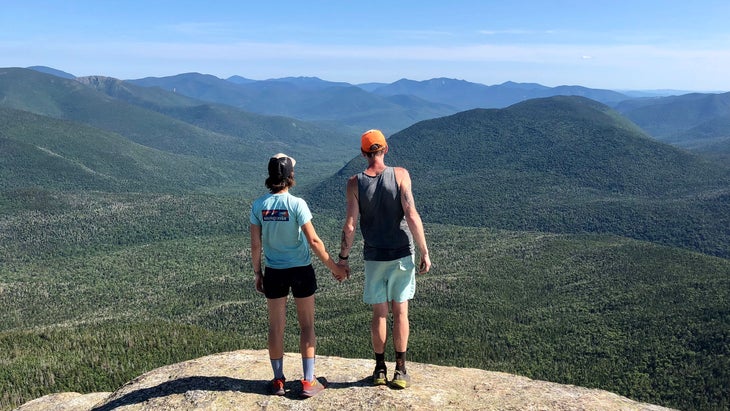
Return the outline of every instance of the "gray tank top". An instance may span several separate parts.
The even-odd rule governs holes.
[[[413,247],[412,236],[408,228],[401,203],[400,190],[395,178],[395,173],[393,167],[387,167],[380,175],[373,177],[362,172],[358,174],[358,190],[360,221],[360,227],[364,240],[364,260],[377,261],[391,261],[413,254]]]

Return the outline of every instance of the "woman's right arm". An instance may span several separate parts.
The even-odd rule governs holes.
[[[250,227],[251,258],[254,274],[255,287],[258,292],[263,292],[263,286],[262,257],[262,247],[261,226],[255,224],[251,224]]]

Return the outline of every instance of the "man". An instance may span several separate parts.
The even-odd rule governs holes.
[[[387,371],[384,354],[387,337],[387,320],[390,310],[393,316],[393,342],[395,350],[396,368],[390,384],[393,388],[405,388],[411,384],[405,365],[409,334],[408,301],[415,295],[415,275],[414,242],[420,254],[419,275],[430,271],[431,264],[422,222],[414,204],[409,173],[405,168],[385,166],[384,157],[388,150],[388,145],[382,131],[370,129],[361,136],[361,151],[368,163],[365,171],[348,178],[346,193],[347,201],[345,222],[343,227],[339,264],[349,268],[347,262],[353,243],[358,218],[364,241],[363,251],[365,275],[363,301],[372,305],[371,337],[376,363],[373,378],[373,385],[387,385]]]

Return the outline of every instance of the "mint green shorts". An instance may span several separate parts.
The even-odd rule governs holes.
[[[363,301],[368,304],[376,304],[393,301],[398,302],[403,302],[412,299],[415,294],[416,283],[415,278],[415,269],[414,256],[410,255],[399,259],[390,261],[364,261],[365,280],[364,284]]]

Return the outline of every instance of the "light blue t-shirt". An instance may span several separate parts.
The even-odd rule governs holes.
[[[255,200],[252,206],[250,217],[251,224],[262,226],[262,242],[266,266],[277,269],[305,266],[311,264],[311,252],[306,238],[300,227],[313,218],[306,202],[302,199],[287,193],[280,194],[267,194]]]

